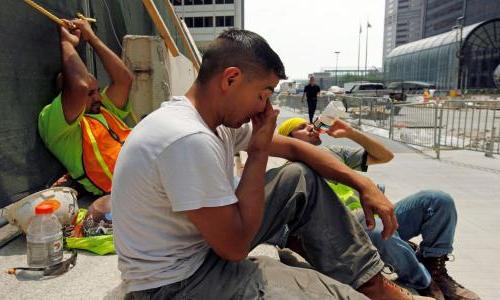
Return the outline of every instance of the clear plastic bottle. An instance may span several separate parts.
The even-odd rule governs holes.
[[[46,204],[36,206],[35,211],[35,215],[31,221],[26,233],[27,243],[27,255],[28,265],[31,267],[47,267],[62,261],[63,255],[63,240],[62,227],[56,216],[53,213],[55,209],[52,205]]]
[[[314,127],[321,133],[324,133],[333,124],[335,120],[339,118],[342,119],[346,118],[346,116],[345,112],[341,110],[338,106],[336,101],[331,101],[325,108],[321,114],[313,123]]]

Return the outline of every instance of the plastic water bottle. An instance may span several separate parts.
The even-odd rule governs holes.
[[[334,123],[336,119],[344,119],[347,117],[344,111],[340,108],[338,104],[343,105],[338,101],[331,101],[325,108],[321,114],[313,123],[315,127],[320,133],[324,133]]]
[[[28,265],[31,267],[45,267],[53,265],[62,261],[63,255],[63,240],[62,227],[56,216],[53,213],[55,209],[52,205],[46,204],[40,204],[35,209],[35,214],[27,230],[27,255]]]

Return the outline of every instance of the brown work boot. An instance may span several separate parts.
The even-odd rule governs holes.
[[[369,298],[373,300],[429,300],[433,298],[412,295],[409,291],[397,285],[391,281],[387,279],[380,273],[372,278],[357,290],[362,293]]]
[[[420,260],[428,270],[431,274],[433,280],[436,284],[440,288],[444,295],[445,299],[450,300],[479,300],[480,298],[477,294],[469,290],[460,284],[455,281],[452,277],[448,275],[446,267],[446,263],[449,259],[447,255],[439,257],[419,257]]]
[[[417,289],[420,295],[425,296],[431,297],[437,300],[445,300],[445,299],[444,295],[440,288],[433,279],[431,282],[429,286],[427,288],[423,289]]]

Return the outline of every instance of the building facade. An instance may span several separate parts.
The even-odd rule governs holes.
[[[422,28],[424,1],[426,0],[386,0],[384,28],[384,47],[383,56],[384,58],[396,47],[422,38]]]
[[[500,0],[425,0],[423,22],[423,38],[428,37],[443,33],[451,30],[455,25],[459,24],[466,26],[491,19],[500,17]]]
[[[439,89],[447,90],[452,89],[490,89],[495,88],[495,81],[494,76],[495,68],[500,65],[500,18],[497,18],[463,27],[462,30],[457,29],[400,46],[391,51],[384,61],[384,75],[386,82],[403,81],[421,81],[435,85]]]
[[[397,14],[397,0],[386,0],[385,5],[384,29],[383,55],[384,59],[395,47],[396,28]]]
[[[233,28],[244,29],[244,0],[170,0],[174,7],[176,14],[184,20],[194,40],[201,51],[223,31],[229,28]]]
[[[491,19],[500,17],[500,0],[386,0],[385,9],[383,59],[395,48],[401,45],[439,34],[449,31],[458,24],[463,26],[467,26]]]
[[[498,57],[500,49],[500,43],[496,39],[500,30],[497,26],[500,15],[500,0],[386,0],[386,16],[384,42],[384,76],[386,81],[418,80],[434,84],[443,89],[457,88],[470,89],[490,88],[494,86],[492,78],[493,71],[499,62]],[[396,16],[390,24],[389,12]],[[466,28],[472,31],[469,37],[466,32]],[[418,7],[420,7],[420,23],[418,19]]]
[[[344,68],[332,69],[326,68],[320,72],[315,72],[308,75],[308,77],[314,76],[317,85],[318,84],[322,90],[328,90],[331,86],[335,86],[344,87],[345,82],[357,81],[380,78],[381,80],[382,74],[377,68],[371,68],[365,71],[364,69],[359,70],[355,67],[349,68],[342,67]]]

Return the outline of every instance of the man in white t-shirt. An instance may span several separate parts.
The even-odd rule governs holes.
[[[198,77],[185,96],[174,98],[140,122],[129,136],[120,153],[115,170],[112,194],[115,243],[127,299],[246,299],[265,298],[380,299],[412,299],[408,293],[384,279],[380,272],[384,264],[358,222],[335,197],[321,177],[330,178],[354,187],[360,192],[369,227],[374,225],[374,214],[378,214],[384,222],[384,238],[391,236],[397,227],[392,205],[370,180],[352,171],[326,153],[307,143],[274,134],[278,112],[272,108],[269,100],[279,80],[286,78],[282,61],[262,37],[249,31],[232,29],[221,34],[205,53]],[[302,253],[315,270],[292,268],[272,259],[247,257],[250,250],[281,232],[285,225],[296,250]],[[239,150],[247,150],[248,158],[238,187],[233,186],[233,156]],[[292,161],[301,161],[264,173],[269,155],[282,157]]]

